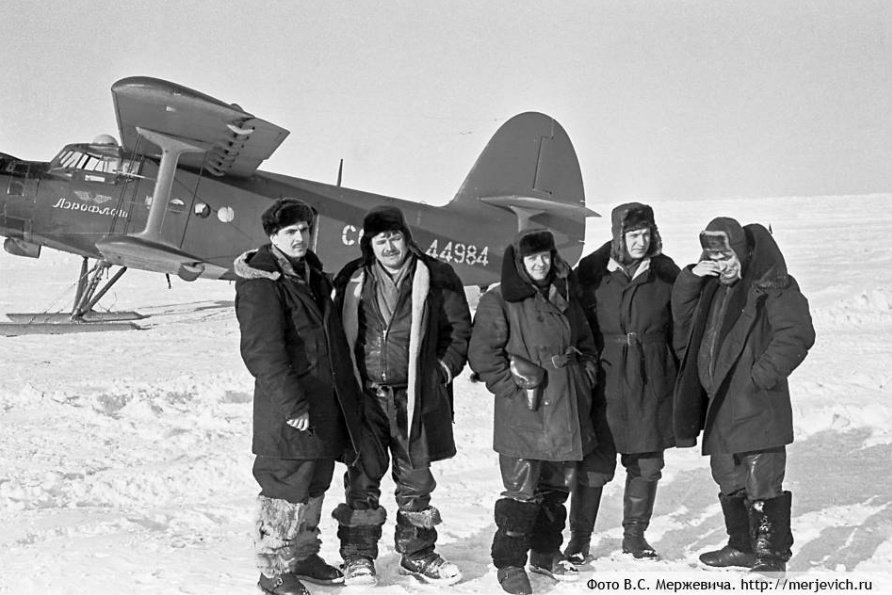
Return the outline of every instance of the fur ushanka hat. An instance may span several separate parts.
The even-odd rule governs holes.
[[[652,207],[648,205],[636,202],[620,204],[612,210],[611,217],[612,233],[613,239],[611,247],[611,257],[619,263],[627,266],[631,260],[626,249],[624,236],[628,232],[640,229],[649,228],[651,232],[650,246],[645,257],[651,257],[661,253],[662,249],[661,238],[656,224]]]
[[[703,253],[701,259],[716,253],[726,253],[733,251],[741,262],[745,262],[748,253],[746,235],[740,223],[731,217],[717,217],[711,221],[699,236]]]
[[[401,210],[392,206],[378,206],[369,210],[363,221],[363,232],[359,242],[363,255],[367,258],[373,258],[371,243],[372,238],[381,233],[398,231],[402,233],[408,246],[413,246],[412,235]]]
[[[315,220],[315,211],[307,203],[295,198],[286,197],[278,199],[261,214],[261,222],[265,235],[273,235],[283,228],[304,221],[312,228]]]

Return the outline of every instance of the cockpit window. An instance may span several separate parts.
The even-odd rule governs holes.
[[[113,174],[123,174],[138,173],[139,162],[124,160],[119,146],[78,144],[66,146],[51,163],[51,169],[74,170]]]

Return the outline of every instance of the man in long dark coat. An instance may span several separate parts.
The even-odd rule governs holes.
[[[721,550],[704,553],[699,559],[709,566],[743,566],[762,573],[784,572],[791,553],[791,493],[782,489],[786,463],[786,445],[793,441],[792,414],[787,378],[803,360],[816,339],[807,302],[793,277],[788,274],[783,256],[769,231],[757,223],[742,228],[735,219],[720,217],[712,220],[700,236],[703,253],[699,262],[680,272],[673,290],[672,307],[676,327],[674,339],[681,362],[675,393],[675,435],[678,446],[693,446],[702,428],[703,455],[709,455],[712,475],[720,489],[719,497],[730,541]]]
[[[346,501],[332,512],[339,525],[345,580],[348,585],[370,585],[376,583],[375,561],[386,512],[380,505],[380,483],[392,459],[392,472],[396,485],[397,517],[394,546],[401,555],[400,570],[432,584],[453,584],[462,578],[458,566],[443,559],[435,550],[440,511],[429,503],[436,484],[429,464],[454,456],[452,382],[465,366],[471,321],[462,283],[450,265],[423,254],[416,246],[400,209],[384,206],[371,209],[364,219],[360,258],[346,264],[335,280],[337,307],[343,318],[355,373],[364,388],[363,403],[365,418],[360,460],[345,476]]]
[[[525,570],[528,554],[531,570],[558,580],[577,580],[579,571],[560,552],[566,516],[565,505],[576,463],[595,447],[596,439],[591,416],[591,396],[596,367],[594,342],[578,299],[570,266],[558,255],[552,233],[544,229],[522,230],[504,253],[500,285],[487,290],[478,303],[469,353],[470,365],[494,396],[494,450],[499,453],[499,464],[504,490],[495,505],[496,534],[493,539],[492,556],[501,588],[509,594],[531,594],[531,584]]]
[[[235,307],[241,333],[241,355],[248,369],[255,378],[252,450],[256,456],[252,473],[261,487],[254,536],[256,561],[261,573],[258,585],[264,592],[276,595],[304,595],[308,592],[299,579],[324,584],[343,583],[342,573],[319,558],[320,540],[318,527],[324,493],[330,485],[336,459],[349,464],[356,460],[361,419],[359,388],[351,373],[347,343],[339,317],[331,299],[332,288],[316,255],[308,248],[315,217],[311,208],[298,199],[279,199],[262,214],[262,225],[271,242],[239,257],[234,263],[237,276]]]
[[[623,534],[622,551],[638,558],[653,558],[658,555],[643,536],[652,515],[666,449],[674,445],[672,429],[672,396],[677,366],[671,343],[672,319],[670,302],[673,284],[679,271],[673,260],[662,253],[661,239],[651,206],[634,202],[619,205],[612,210],[612,240],[581,260],[577,268],[583,304],[600,353],[600,376],[595,398],[595,422],[599,437],[598,447],[580,465],[572,494],[570,519],[571,539],[564,554],[573,562],[582,563],[587,556],[604,484],[613,479],[617,451],[627,472],[623,500]],[[603,428],[605,413],[607,428]]]

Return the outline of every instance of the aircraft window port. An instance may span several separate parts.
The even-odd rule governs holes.
[[[7,195],[12,196],[24,196],[24,184],[17,180],[10,180],[7,191]]]
[[[194,214],[201,218],[206,218],[210,215],[211,211],[210,206],[201,202],[199,202],[194,205]]]
[[[217,212],[217,216],[220,221],[224,223],[230,223],[234,220],[235,214],[233,207],[221,207]]]
[[[122,159],[118,148],[104,148],[90,151],[88,146],[84,145],[68,146],[60,152],[53,162],[51,167],[55,168],[84,170],[93,172],[108,173],[116,173],[122,170]]]
[[[182,213],[186,210],[185,203],[181,199],[175,198],[169,202],[168,208],[171,212],[176,213]]]

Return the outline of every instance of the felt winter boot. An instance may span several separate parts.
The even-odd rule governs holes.
[[[302,554],[301,547],[306,546],[306,542],[299,544],[298,536],[301,524],[305,522],[307,503],[292,503],[286,500],[258,496],[258,505],[253,538],[256,564],[261,574],[258,585],[263,592],[273,595],[307,595],[308,591],[293,572],[297,561],[297,556]]]
[[[501,498],[495,502],[495,519],[497,530],[494,536],[491,551],[493,562],[497,570],[497,576],[500,586],[506,593],[518,595],[528,595],[533,592],[525,568],[532,530],[537,517],[540,505],[536,502],[523,502],[507,498]]]
[[[568,496],[567,492],[555,491],[545,492],[534,524],[530,542],[531,546],[530,559],[530,570],[559,581],[573,581],[578,579],[578,571],[574,565],[568,561],[560,551],[567,514],[564,504]]]
[[[378,543],[382,534],[382,527],[386,519],[386,510],[379,506],[372,509],[352,509],[346,504],[342,503],[335,508],[331,515],[339,522],[338,535],[341,543],[340,552],[344,562],[342,567],[345,585],[363,585],[370,586],[378,583],[374,563],[378,553]]]
[[[594,528],[604,487],[590,487],[577,484],[571,492],[571,502],[569,518],[570,532],[570,540],[564,551],[564,556],[573,564],[583,564],[589,556],[591,536]]]
[[[455,564],[448,562],[435,552],[435,545],[437,537],[436,525],[442,523],[439,510],[434,507],[429,507],[421,511],[398,511],[395,532],[395,550],[401,554],[400,573],[411,575],[425,582],[442,585],[450,585],[459,581],[463,575]]]
[[[714,567],[729,567],[734,566],[751,568],[755,561],[749,531],[749,515],[744,492],[739,492],[729,496],[719,493],[719,498],[724,518],[726,530],[729,537],[727,545],[718,550],[702,553],[699,558],[704,564]]]
[[[630,553],[637,559],[653,559],[659,557],[654,549],[645,539],[644,533],[649,525],[654,506],[658,482],[645,480],[640,477],[634,477],[627,475],[624,494],[624,516],[622,524],[624,532],[622,544],[622,553]]]
[[[785,490],[781,496],[770,499],[753,501],[749,512],[750,528],[753,550],[756,558],[750,572],[773,576],[784,575],[786,568],[786,563],[791,557],[791,548],[793,541],[790,525],[791,513],[791,492]]]
[[[320,496],[309,498],[295,539],[295,555],[296,561],[293,572],[300,579],[323,585],[339,584],[343,582],[343,573],[333,566],[326,563],[318,554],[321,544],[318,527],[321,517],[323,496]]]

